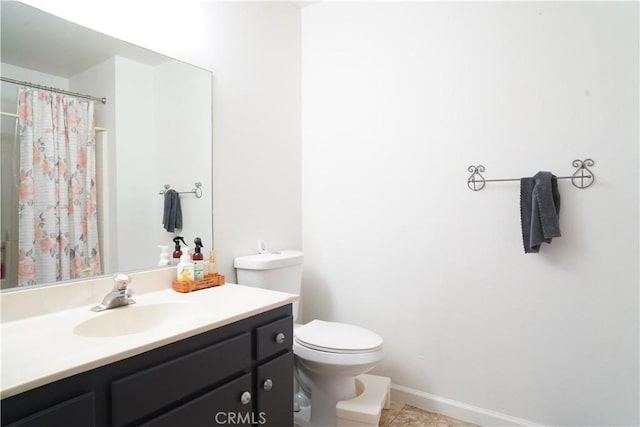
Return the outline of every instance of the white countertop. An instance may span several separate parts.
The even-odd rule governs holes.
[[[54,381],[148,351],[155,348],[294,302],[298,299],[296,295],[231,284],[220,286],[188,293],[178,293],[169,288],[133,295],[136,304],[129,307],[121,307],[96,313],[89,310],[101,300],[86,305],[5,321],[1,325],[1,398],[5,398]],[[74,332],[74,328],[84,321],[105,315],[114,315],[117,310],[167,303],[188,304],[189,314],[184,320],[165,322],[146,331],[121,335],[96,337],[84,336]]]

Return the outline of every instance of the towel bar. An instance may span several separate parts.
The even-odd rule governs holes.
[[[592,166],[596,163],[591,159],[579,160],[577,159],[572,162],[573,167],[577,168],[572,176],[568,176],[556,177],[556,179],[571,179],[572,184],[577,188],[584,189],[592,185],[595,179],[595,176],[587,166]],[[472,165],[468,167],[468,172],[472,172],[467,181],[468,188],[474,191],[478,191],[482,190],[487,182],[520,181],[520,178],[498,179],[485,179],[481,172],[485,172],[485,167],[482,165]]]
[[[202,196],[202,183],[200,182],[195,182],[195,188],[194,188],[190,191],[183,191],[177,193],[179,194],[195,194],[196,198],[201,198]],[[172,187],[168,184],[165,184],[163,190],[160,190],[159,195],[164,195],[166,191],[170,189]]]

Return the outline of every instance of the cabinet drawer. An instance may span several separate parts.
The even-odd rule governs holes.
[[[256,356],[257,360],[261,360],[283,351],[291,349],[293,341],[293,317],[289,316],[257,328],[256,329]]]
[[[112,408],[112,421],[114,426],[123,426],[188,396],[205,388],[250,366],[251,362],[250,358],[251,346],[250,333],[244,333],[228,340],[212,345],[129,376],[112,382],[111,386]]]
[[[253,421],[260,422],[252,412],[252,405],[250,401],[243,404],[240,397],[246,392],[251,393],[251,375],[247,374],[239,378],[197,398],[185,404],[142,425],[141,427],[174,427],[178,426],[199,427],[207,427],[227,425],[240,426],[251,426]]]
[[[54,426],[77,427],[90,427],[95,426],[95,413],[94,394],[91,392],[63,402],[18,421],[7,425],[7,427],[49,427]]]

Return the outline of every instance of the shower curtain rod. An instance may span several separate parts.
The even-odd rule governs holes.
[[[70,95],[99,102],[103,104],[107,104],[107,99],[104,97],[101,98],[83,94],[64,90],[46,86],[36,84],[24,81],[15,80],[10,78],[4,77],[0,77],[0,80],[6,82],[18,85],[22,85],[31,87],[50,91],[67,95]]]

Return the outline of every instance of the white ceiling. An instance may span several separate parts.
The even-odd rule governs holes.
[[[303,8],[320,2],[322,0],[300,0],[298,1],[292,0],[292,3],[296,4],[298,7]]]
[[[115,55],[132,59],[153,66],[165,62],[170,58],[97,32],[60,18],[19,2],[1,0],[0,5],[1,9],[0,36],[0,58],[1,62],[68,78],[97,64]]]

